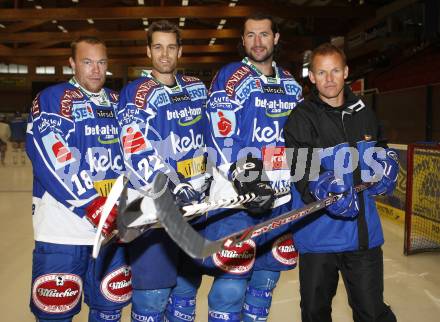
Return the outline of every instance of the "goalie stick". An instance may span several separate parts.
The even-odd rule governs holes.
[[[157,220],[147,221],[141,218],[143,214],[141,207],[144,198],[139,198],[130,203],[127,207],[123,206],[121,212],[117,219],[117,235],[121,241],[126,243],[130,242],[141,235],[142,233],[151,228],[162,228],[161,224]],[[253,201],[261,197],[253,193],[251,193],[228,198],[224,198],[217,200],[184,206],[179,213],[183,212],[183,216],[187,221],[193,219],[196,215],[201,215],[209,211],[221,208],[236,208],[248,202]],[[278,197],[279,196],[285,195],[290,192],[290,188],[282,188],[278,189],[274,189],[274,196]],[[163,201],[155,200],[154,202],[156,206]]]
[[[289,211],[281,215],[258,224],[236,232],[222,238],[213,241],[206,239],[195,230],[185,219],[181,214],[168,189],[157,199],[160,199],[157,215],[158,219],[169,235],[176,243],[183,250],[190,256],[194,258],[204,258],[235,244],[261,235],[284,225],[298,220],[330,205],[339,199],[341,195],[334,195],[322,200],[315,201],[297,210]],[[370,187],[374,183],[362,183],[354,187],[356,194]],[[162,176],[154,183],[160,185],[163,180]]]

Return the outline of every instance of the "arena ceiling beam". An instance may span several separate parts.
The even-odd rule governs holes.
[[[0,21],[12,21],[33,20],[37,19],[46,20],[85,20],[90,18],[97,19],[110,19],[114,20],[141,19],[145,17],[153,19],[160,18],[174,18],[178,17],[193,18],[225,18],[244,17],[256,12],[266,12],[278,17],[291,19],[303,17],[328,18],[339,18],[343,17],[358,18],[374,15],[375,11],[371,8],[366,8],[359,10],[354,7],[324,6],[326,7],[314,6],[315,7],[289,6],[288,11],[284,8],[274,8],[274,6],[239,6],[233,7],[214,5],[212,6],[189,6],[185,7],[177,6],[160,6],[104,7],[99,8],[89,7],[65,8],[22,9],[0,9]]]
[[[5,63],[9,63],[31,65],[46,65],[57,66],[68,65],[68,59],[48,57],[5,57],[1,59]],[[182,56],[179,60],[179,66],[189,65],[210,64],[224,64],[232,61],[237,60],[237,56],[233,55],[205,56]],[[149,66],[151,63],[146,56],[143,58],[135,58],[131,57],[119,58],[111,58],[108,62],[111,69],[112,65],[141,66]]]
[[[7,56],[11,55],[15,57],[37,57],[41,56],[50,57],[56,57],[58,56],[69,57],[71,53],[70,48],[55,48],[30,50],[26,48],[19,48],[15,49],[0,45],[0,56]],[[234,45],[185,45],[183,48],[184,53],[201,53],[205,54],[212,53],[233,53],[237,52],[237,47]],[[108,52],[109,56],[116,55],[146,55],[146,46],[132,46],[130,47],[108,47]]]
[[[44,24],[48,21],[46,20],[27,20],[29,21],[20,22],[8,25],[7,31],[6,29],[2,29],[0,30],[0,34],[5,32],[12,33],[18,32],[31,28]]]
[[[59,32],[33,32],[11,33],[0,33],[0,42],[30,43],[35,42],[57,41],[58,42],[70,42],[82,35],[93,35],[105,40],[145,40],[147,35],[145,30],[119,31],[113,31],[107,32],[94,29],[89,29],[85,30],[65,33]],[[240,38],[240,30],[236,29],[224,29],[220,30],[216,29],[184,29],[181,36],[185,39],[192,39],[227,38]]]

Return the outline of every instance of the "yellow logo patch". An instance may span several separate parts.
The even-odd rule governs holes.
[[[185,177],[183,178],[188,178],[196,176],[202,174],[206,171],[206,160],[204,156],[203,155],[195,158],[190,159],[178,162],[177,165],[177,171]]]

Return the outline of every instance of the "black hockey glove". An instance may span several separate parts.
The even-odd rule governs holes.
[[[252,215],[262,215],[270,209],[272,208],[275,197],[272,189],[267,178],[265,178],[263,163],[261,160],[248,155],[246,159],[242,159],[231,165],[230,170],[232,182],[238,194],[254,193],[257,197],[256,199],[245,204],[244,205]]]
[[[181,207],[199,202],[200,202],[201,197],[200,193],[195,190],[194,189],[189,183],[180,183],[172,189],[172,194],[174,195],[177,205]]]

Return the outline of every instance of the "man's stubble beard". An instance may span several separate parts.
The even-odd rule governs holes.
[[[257,63],[262,63],[270,61],[273,61],[274,53],[274,46],[271,51],[267,51],[269,52],[263,57],[264,58],[258,59],[254,56],[253,55],[251,50],[247,50],[245,47],[245,51],[248,58]]]

